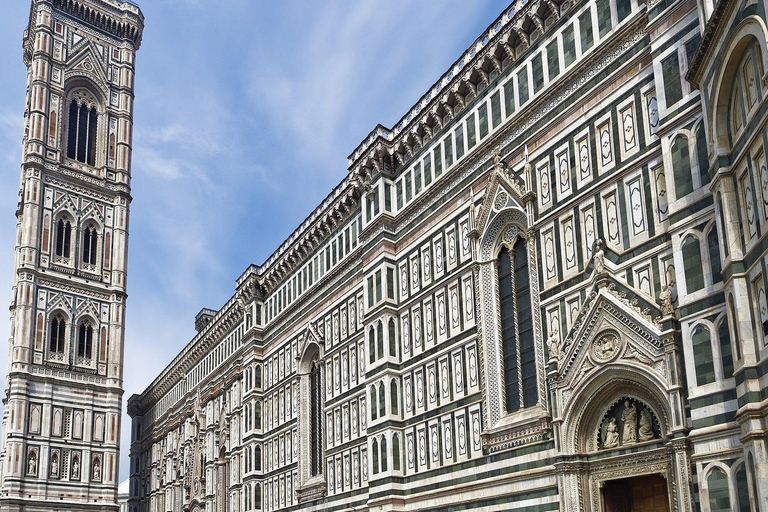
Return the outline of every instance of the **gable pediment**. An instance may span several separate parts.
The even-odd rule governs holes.
[[[593,371],[610,364],[644,365],[657,373],[663,379],[667,372],[664,356],[664,344],[662,339],[661,312],[658,307],[637,294],[631,289],[609,278],[604,278],[603,282],[593,287],[565,339],[560,345],[560,354],[556,359],[557,369],[556,379],[558,387],[574,387]]]
[[[100,87],[105,96],[108,89],[107,85],[108,81],[106,63],[98,46],[92,42],[84,42],[80,48],[69,59],[65,73],[65,80],[75,76],[84,76],[89,78]]]
[[[500,159],[497,153],[494,158],[494,163],[485,186],[484,198],[475,218],[470,236],[477,238],[485,231],[499,213],[510,208],[524,210],[522,206],[522,198],[525,193],[523,184],[516,178],[512,176]]]

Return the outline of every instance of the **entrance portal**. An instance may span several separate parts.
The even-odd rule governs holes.
[[[633,478],[607,481],[603,488],[604,512],[669,512],[669,498],[666,480],[660,475],[647,475]]]

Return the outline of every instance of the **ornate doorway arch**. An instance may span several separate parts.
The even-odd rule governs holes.
[[[669,511],[691,512],[690,464],[682,394],[685,389],[680,376],[680,360],[677,324],[671,316],[654,315],[651,306],[659,313],[658,307],[650,304],[634,305],[620,283],[605,275],[597,276],[593,289],[572,328],[559,347],[560,351],[549,356],[548,373],[553,405],[553,427],[557,453],[556,465],[562,510],[592,512],[615,510],[603,492],[622,483],[628,490],[633,483],[651,481],[666,489]]]

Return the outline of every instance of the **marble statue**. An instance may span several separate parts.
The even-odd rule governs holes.
[[[622,413],[621,419],[623,424],[622,439],[623,444],[635,443],[637,440],[637,410],[634,404],[632,404],[628,401],[626,401],[624,410]]]
[[[612,448],[616,447],[620,445],[617,423],[615,418],[611,418],[606,428],[605,438],[603,444],[603,448]]]

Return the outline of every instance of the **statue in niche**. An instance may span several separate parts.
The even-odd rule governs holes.
[[[100,480],[101,478],[101,473],[100,462],[98,458],[96,458],[95,460],[94,458],[93,475],[93,479],[96,480]]]
[[[547,347],[549,354],[549,362],[559,362],[562,355],[562,350],[559,333],[559,329],[555,323],[552,328],[550,335],[547,340]]]
[[[640,413],[639,421],[638,440],[642,442],[647,441],[654,439],[655,435],[653,429],[651,420],[650,415],[646,410]]]
[[[617,424],[615,418],[611,418],[608,423],[606,427],[606,431],[605,436],[603,443],[603,448],[613,448],[618,447],[620,443]]]
[[[625,407],[622,413],[621,418],[623,425],[622,438],[623,444],[631,444],[637,442],[637,410],[636,406],[628,401],[625,401]]]
[[[672,297],[672,292],[669,286],[664,285],[661,292],[659,296],[659,301],[662,307],[662,314],[665,316],[670,316],[674,314],[674,307]]]
[[[37,471],[36,462],[36,452],[32,451],[29,456],[27,472],[28,475],[35,475]]]
[[[595,246],[593,254],[593,263],[594,273],[598,275],[605,273],[605,254],[603,248],[603,243],[602,239],[598,238],[595,242]]]
[[[79,479],[79,461],[78,457],[74,457],[73,460],[72,464],[71,477],[73,479]]]

